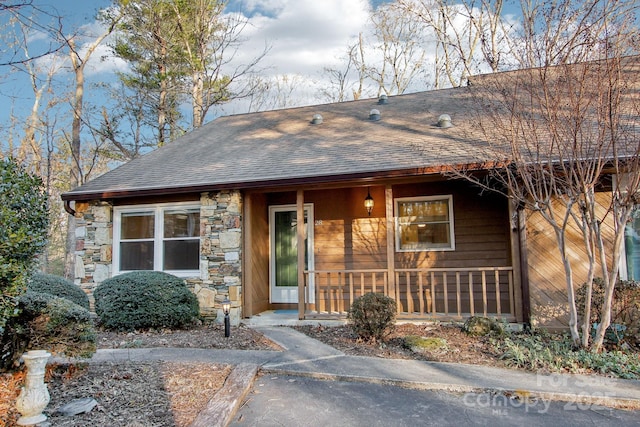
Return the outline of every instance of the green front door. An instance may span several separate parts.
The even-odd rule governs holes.
[[[271,251],[271,303],[298,303],[298,272],[297,223],[297,214],[295,205],[270,207]],[[308,221],[312,211],[310,206],[305,206],[305,269],[309,268],[309,259],[310,235]]]

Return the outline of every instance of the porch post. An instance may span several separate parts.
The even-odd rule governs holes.
[[[304,274],[305,260],[305,243],[304,204],[304,192],[302,189],[298,189],[296,194],[297,226],[297,261],[298,299],[298,315],[300,320],[303,320],[305,316]],[[312,227],[313,223],[307,226]]]
[[[243,199],[243,209],[241,227],[243,238],[243,242],[241,262],[242,274],[241,317],[245,318],[253,315],[253,303],[252,298],[253,292],[252,263],[253,259],[252,240],[253,240],[250,213],[252,209],[252,195],[249,193],[245,193]]]
[[[393,211],[393,193],[391,185],[386,185],[385,190],[385,212],[386,222],[387,258],[388,282],[389,290],[388,288],[389,297],[395,299],[395,240],[394,233],[395,229]]]

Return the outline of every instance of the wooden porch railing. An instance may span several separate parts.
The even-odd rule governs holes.
[[[416,318],[445,320],[450,319],[461,319],[476,315],[502,318],[508,321],[515,321],[515,298],[512,267],[480,267],[468,268],[395,269],[395,288],[390,289],[387,269],[339,270],[317,270],[305,271],[306,316],[310,318],[317,317],[345,317],[354,299],[369,292],[377,292],[394,298],[398,306],[398,318]]]

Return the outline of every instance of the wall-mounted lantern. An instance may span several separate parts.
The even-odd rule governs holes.
[[[374,200],[370,194],[370,192],[368,188],[368,193],[364,201],[364,206],[367,211],[368,215],[370,216],[374,206]]]

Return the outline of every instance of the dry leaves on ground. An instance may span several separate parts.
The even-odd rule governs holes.
[[[463,331],[460,326],[449,324],[420,324],[409,323],[396,325],[382,343],[368,343],[360,341],[349,326],[326,327],[321,325],[295,327],[301,332],[350,355],[390,358],[411,359],[444,362],[479,364],[494,366],[505,366],[503,362],[485,337],[478,337],[470,336]],[[444,345],[417,352],[407,347],[404,339],[409,336],[432,338],[438,338]]]
[[[45,413],[55,426],[159,426],[188,426],[198,413],[222,386],[231,369],[230,366],[211,363],[126,362],[118,363],[49,365],[46,380],[51,398]],[[98,348],[176,347],[181,348],[214,348],[244,350],[281,350],[281,348],[258,332],[245,326],[232,327],[230,337],[224,337],[223,326],[215,324],[206,324],[187,330],[175,330],[139,331],[127,333],[100,331],[98,335]],[[15,408],[15,403],[24,382],[24,372],[0,375],[0,427],[14,426],[20,415]],[[93,397],[99,404],[89,413],[68,418],[54,413],[62,405],[75,399]]]
[[[244,325],[231,328],[230,337],[224,337],[224,327],[219,324],[210,323],[183,330],[173,330],[169,329],[126,332],[100,331],[97,344],[99,348],[133,348],[166,347],[248,350],[281,350],[281,348],[258,332]]]
[[[230,370],[229,366],[210,363],[127,362],[119,363],[63,365],[50,365],[47,381],[51,397],[46,413],[55,426],[187,426],[223,384]],[[383,344],[369,344],[359,341],[348,326],[326,327],[320,325],[296,327],[300,331],[348,354],[388,358],[410,358],[446,362],[457,362],[496,365],[502,364],[484,338],[469,337],[456,325],[403,324],[396,327]],[[256,331],[245,326],[233,327],[229,338],[224,337],[224,331],[221,325],[212,324],[199,326],[188,330],[162,330],[121,333],[99,331],[98,348],[133,348],[156,347],[205,348],[221,348],[251,350],[281,350],[278,346]],[[0,427],[14,425],[19,415],[13,408],[25,375],[20,373],[0,376]],[[92,396],[99,404],[90,413],[71,417],[64,417],[54,413],[60,406],[72,400]],[[418,353],[406,348],[404,338],[409,335],[442,338],[445,346]]]

